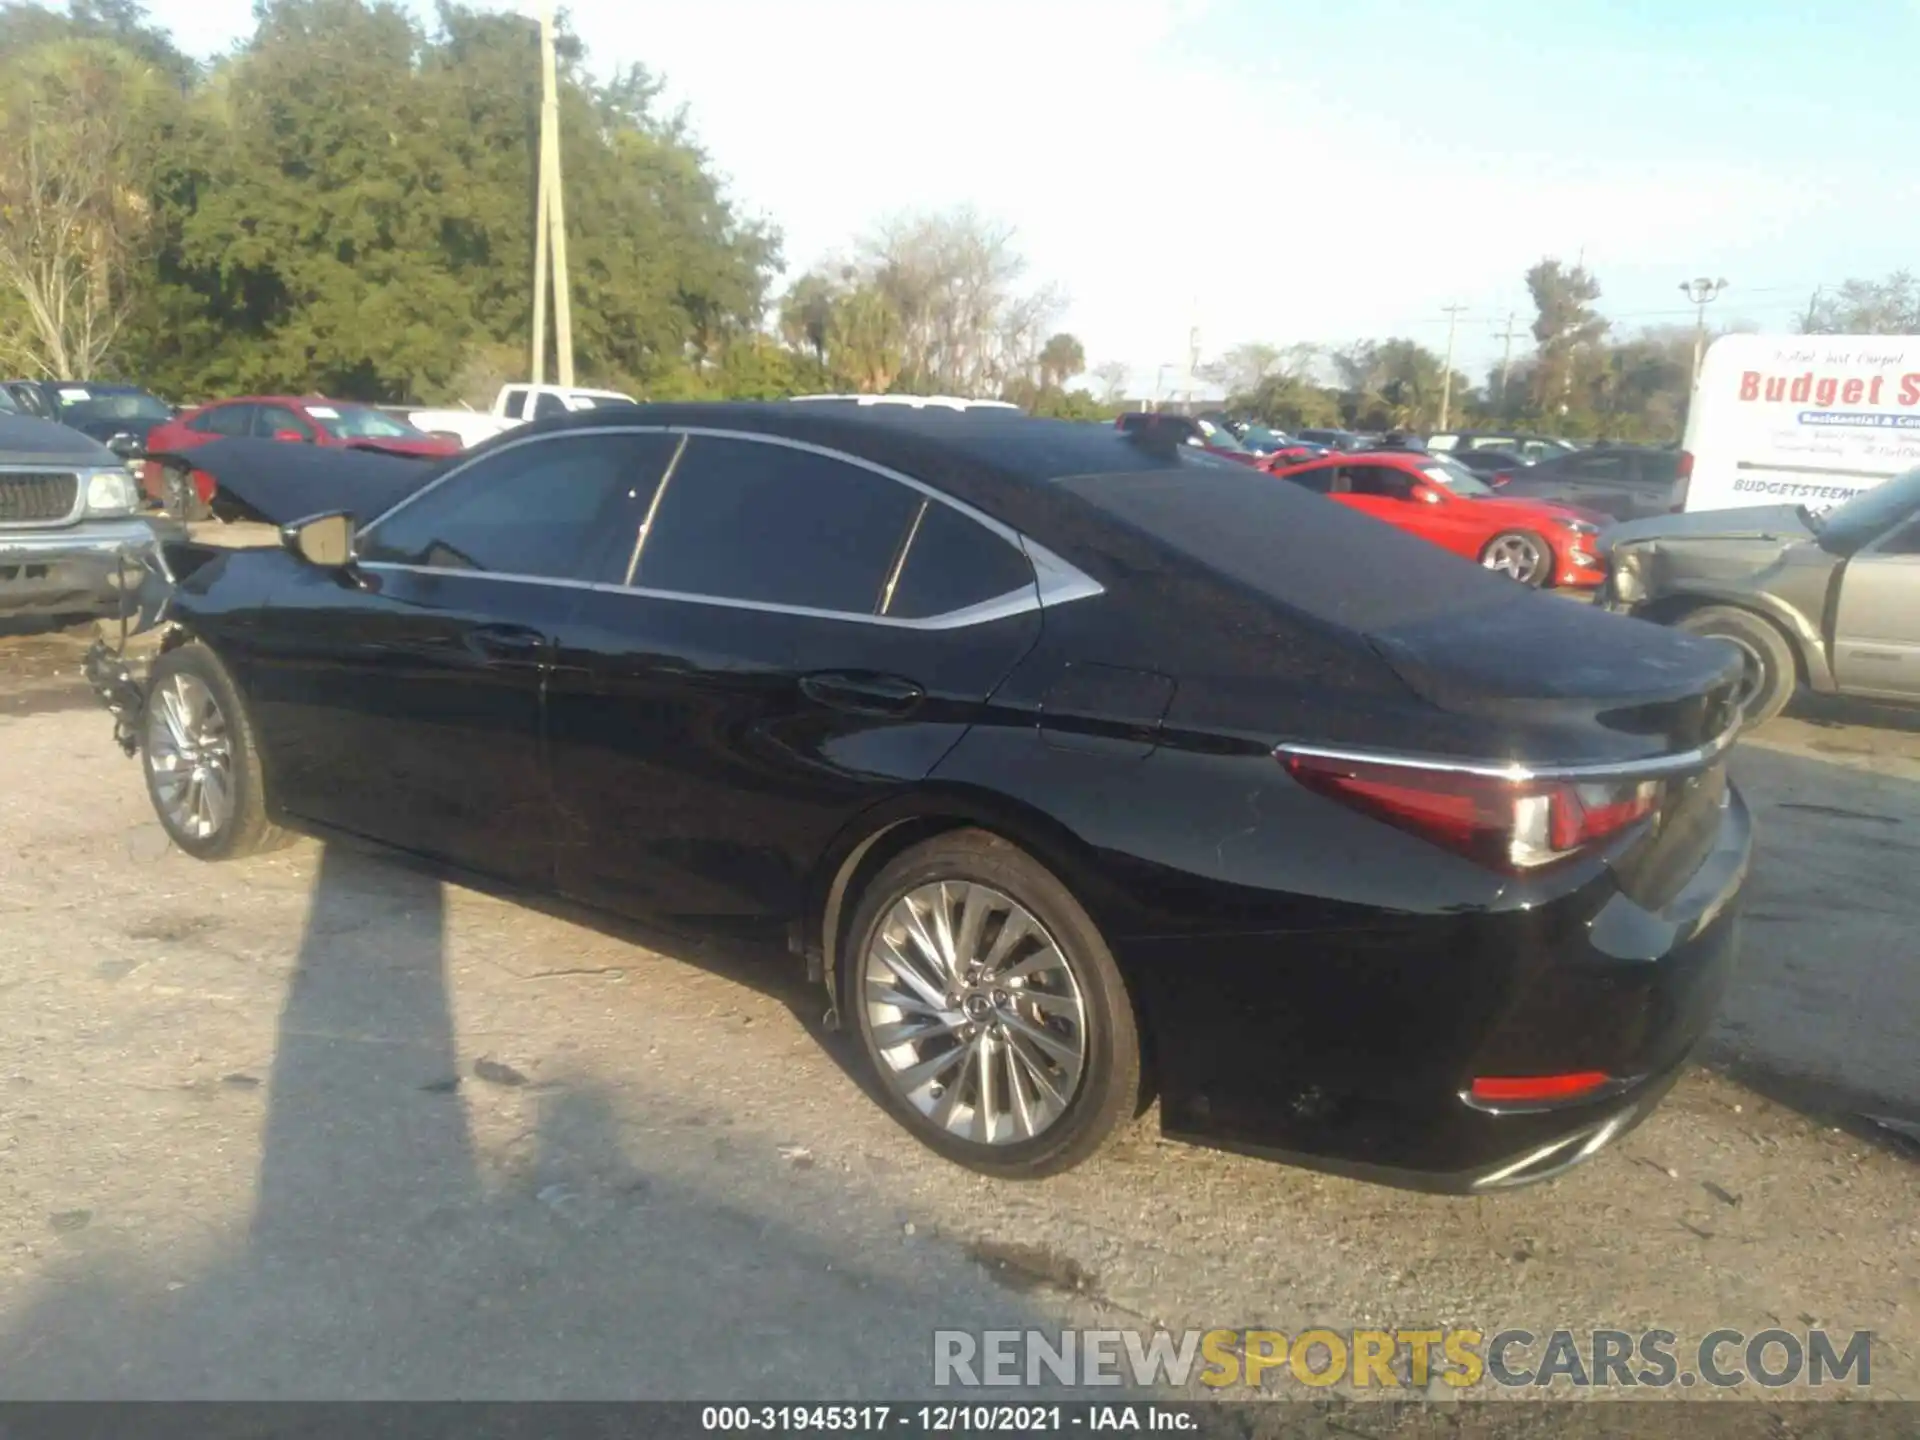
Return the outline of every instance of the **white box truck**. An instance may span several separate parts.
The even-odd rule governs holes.
[[[1816,511],[1832,507],[1920,464],[1920,336],[1729,336],[1716,340],[1707,351],[1689,411],[1680,470],[1687,512],[1798,503]]]

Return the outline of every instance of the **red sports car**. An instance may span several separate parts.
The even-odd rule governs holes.
[[[146,449],[153,456],[177,455],[220,438],[250,437],[324,446],[366,449],[432,459],[461,452],[458,442],[429,434],[370,405],[308,397],[241,397],[212,403],[186,413],[149,433]],[[211,479],[167,459],[147,459],[142,468],[142,486],[147,494],[181,519],[206,519],[214,487]]]
[[[1423,452],[1340,453],[1303,464],[1272,463],[1270,473],[1379,518],[1532,587],[1592,588],[1603,584],[1607,572],[1593,542],[1608,517],[1556,502],[1503,497],[1456,461]]]

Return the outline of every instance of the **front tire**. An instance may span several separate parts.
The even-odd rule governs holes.
[[[224,664],[204,645],[190,644],[164,653],[154,663],[140,725],[142,768],[156,813],[172,841],[187,854],[210,861],[238,858],[282,845],[288,837],[268,821],[260,756],[246,708]]]
[[[162,491],[162,507],[175,518],[185,523],[197,523],[211,518],[212,512],[208,503],[201,499],[191,477],[191,472],[176,465],[163,466]]]
[[[1742,652],[1744,667],[1739,698],[1745,728],[1757,727],[1778,716],[1793,698],[1797,687],[1798,667],[1791,644],[1777,626],[1759,614],[1734,606],[1710,606],[1694,610],[1679,618],[1675,627],[1691,634],[1729,640]]]
[[[1545,538],[1532,531],[1514,530],[1500,533],[1489,540],[1480,555],[1480,562],[1484,568],[1509,577],[1531,588],[1542,588],[1552,581],[1555,571],[1554,553]]]
[[[1057,1174],[1087,1160],[1139,1112],[1142,1089],[1141,1042],[1124,979],[1092,919],[1057,877],[1009,841],[980,830],[941,835],[901,853],[867,885],[847,932],[841,994],[888,1110],[918,1139],[950,1160],[987,1175],[1024,1180]]]

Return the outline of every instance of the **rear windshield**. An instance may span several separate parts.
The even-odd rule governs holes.
[[[1512,584],[1458,559],[1437,546],[1250,467],[1216,457],[1213,465],[1073,477],[1057,484],[1116,520],[1152,536],[1208,570],[1300,611],[1335,624],[1369,633],[1456,607],[1471,608],[1497,598]],[[1364,576],[1392,577],[1391,583],[1355,580]]]

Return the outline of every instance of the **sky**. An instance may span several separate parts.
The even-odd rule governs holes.
[[[789,276],[833,255],[889,215],[964,205],[1013,228],[1033,282],[1059,285],[1091,364],[1118,360],[1132,367],[1134,393],[1182,388],[1193,331],[1205,359],[1244,341],[1327,343],[1404,334],[1443,352],[1453,305],[1456,366],[1477,376],[1500,360],[1508,315],[1531,321],[1523,273],[1545,255],[1586,263],[1619,330],[1693,322],[1680,282],[1698,275],[1728,280],[1711,321],[1787,330],[1818,288],[1919,263],[1908,241],[1920,228],[1920,172],[1905,166],[1906,142],[1920,134],[1920,90],[1909,78],[1920,0],[1860,0],[1843,10],[1786,0],[1090,0],[574,0],[563,6],[598,71],[638,61],[662,77],[739,204],[782,228]],[[193,54],[216,56],[251,31],[251,0],[148,0],[150,12]]]

